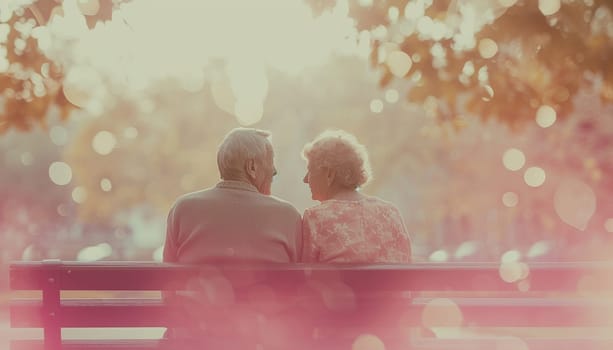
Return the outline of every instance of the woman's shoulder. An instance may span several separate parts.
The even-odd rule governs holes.
[[[323,219],[328,218],[333,218],[337,217],[341,214],[353,209],[354,204],[344,201],[328,200],[314,206],[305,209],[303,217],[306,219],[315,218],[319,218]]]
[[[357,210],[362,213],[375,211],[376,212],[398,212],[397,207],[392,203],[375,196],[363,196],[365,197],[357,201],[339,200],[328,200],[306,209],[304,212],[304,218],[323,217],[337,217],[348,212],[356,211]]]
[[[386,210],[397,210],[396,206],[393,203],[376,196],[369,195],[365,195],[363,199],[359,201],[360,204],[364,206],[376,208]]]
[[[340,202],[339,204],[337,201],[329,201],[329,200],[320,203],[316,205],[309,207],[305,209],[305,213],[310,213],[312,214],[324,212],[332,210],[335,210],[335,208],[339,207]]]

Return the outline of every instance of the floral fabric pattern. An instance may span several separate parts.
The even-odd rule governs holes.
[[[329,200],[309,209],[305,210],[303,217],[303,261],[308,262],[343,263],[409,263],[411,258],[411,245],[409,236],[399,211],[393,204],[374,197],[369,197],[358,201]]]

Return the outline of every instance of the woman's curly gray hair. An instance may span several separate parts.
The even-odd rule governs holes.
[[[372,179],[372,172],[367,151],[364,145],[360,144],[355,136],[343,130],[326,130],[319,135],[311,142],[306,144],[302,151],[302,157],[309,162],[309,166],[320,167],[325,167],[336,170],[337,174],[337,180],[342,187],[354,189],[365,185]]]

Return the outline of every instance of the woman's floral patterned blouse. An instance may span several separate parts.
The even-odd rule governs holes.
[[[303,216],[303,262],[342,263],[408,263],[411,259],[411,245],[409,236],[399,211],[393,204],[374,197],[367,197],[357,201],[345,200],[327,200],[316,206],[306,209]]]

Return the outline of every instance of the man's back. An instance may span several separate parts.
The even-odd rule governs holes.
[[[259,193],[255,187],[241,181],[222,181],[213,188],[184,195],[178,199],[168,216],[166,243],[164,251],[164,261],[191,264],[210,262],[288,262],[296,262],[300,258],[302,241],[300,213],[290,204],[277,198]]]

